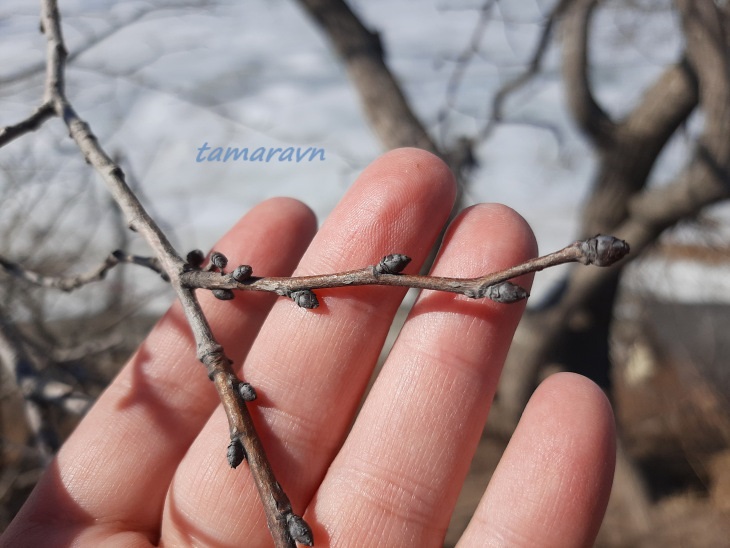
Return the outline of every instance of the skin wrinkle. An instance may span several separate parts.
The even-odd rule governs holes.
[[[384,516],[401,518],[406,528],[408,523],[427,528],[437,499],[433,494],[434,489],[428,477],[423,478],[412,476],[404,479],[402,472],[389,468],[382,463],[371,460],[367,461],[353,457],[353,466],[339,469],[337,485],[344,499],[354,497],[363,512],[370,513],[371,508]]]
[[[348,223],[338,225],[337,244],[330,243],[328,253],[320,255],[317,262],[305,270],[297,269],[295,275],[320,274],[342,270],[341,257],[352,257],[356,260],[348,268],[359,268],[378,261],[382,256],[392,252],[390,242],[397,240],[417,240],[419,223],[413,221],[422,217],[422,209],[412,194],[416,192],[410,180],[404,181],[400,178],[389,177],[385,180],[372,181],[369,186],[370,192],[361,194],[359,202],[350,205],[342,211],[337,211],[337,217],[328,219],[326,226],[322,227],[321,233],[327,236],[328,226],[337,224],[341,218],[348,218]],[[364,239],[370,243],[364,249],[355,243]],[[404,217],[411,222],[407,226],[403,221]],[[421,246],[427,244],[419,242]]]
[[[469,406],[471,402],[488,399],[484,396],[486,391],[484,387],[485,379],[484,372],[468,365],[466,358],[455,352],[428,351],[422,346],[416,347],[410,339],[405,337],[403,352],[409,355],[408,362],[414,378],[422,377],[430,381],[424,390],[419,385],[418,396],[415,400],[409,395],[408,399],[420,407],[427,407],[432,398],[432,394],[438,394],[440,403],[439,408],[442,417],[458,416],[459,408],[464,405]],[[457,425],[446,434],[440,433],[434,441],[434,447],[441,447],[448,444],[444,438],[459,433],[463,425]],[[416,382],[410,382],[408,387],[415,391]],[[426,405],[418,405],[422,400]],[[449,364],[445,368],[442,364]]]

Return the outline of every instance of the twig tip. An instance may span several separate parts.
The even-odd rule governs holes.
[[[590,264],[601,267],[609,266],[617,262],[626,256],[630,251],[630,245],[625,241],[612,236],[599,234],[592,238],[577,243],[584,256],[579,260],[584,264]]]
[[[497,303],[510,304],[523,300],[529,297],[529,292],[520,286],[510,282],[501,283],[489,286],[486,291],[486,297]]]

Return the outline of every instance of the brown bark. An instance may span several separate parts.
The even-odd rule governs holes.
[[[569,107],[575,121],[592,143],[599,161],[591,194],[584,208],[581,236],[615,232],[628,219],[636,197],[643,196],[647,180],[658,157],[670,138],[696,107],[699,100],[697,79],[690,63],[685,59],[668,68],[646,92],[641,102],[622,120],[613,121],[595,98],[590,77],[589,47],[591,38],[590,27],[594,11],[598,4],[596,0],[571,0],[560,3],[553,15],[561,17],[563,72]],[[508,431],[514,426],[532,389],[541,365],[551,360],[559,362],[563,367],[587,374],[604,386],[609,385],[608,335],[619,277],[617,272],[603,272],[585,277],[576,271],[567,283],[563,301],[558,308],[529,316],[524,323],[524,329],[532,334],[529,348],[515,350],[500,390],[501,402],[510,417]],[[648,241],[653,241],[661,231],[684,216],[676,211],[652,231]],[[664,204],[665,199],[652,194],[640,203]],[[633,257],[646,247],[642,239],[640,247],[632,246]],[[636,230],[630,235],[618,232],[632,243]],[[695,204],[687,211],[695,211],[700,206]]]
[[[387,149],[402,147],[417,147],[444,156],[411,109],[409,103],[395,78],[385,64],[383,48],[378,33],[368,30],[351,10],[347,4],[341,0],[299,0],[303,7],[322,29],[341,58],[351,79],[360,96],[365,113],[379,139]]]

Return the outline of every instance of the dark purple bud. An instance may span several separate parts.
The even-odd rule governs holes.
[[[290,296],[299,307],[307,309],[314,309],[318,307],[319,303],[316,296],[312,291],[308,290],[300,290],[291,292]]]
[[[192,268],[196,269],[201,267],[204,261],[205,257],[202,251],[198,249],[194,249],[188,253],[186,258],[187,262]]]
[[[221,270],[222,270],[226,267],[228,263],[228,259],[222,253],[218,252],[214,252],[211,256],[211,263],[216,267]]]
[[[233,291],[229,289],[213,289],[212,292],[215,297],[220,300],[232,300],[235,296]]]
[[[249,401],[254,401],[257,397],[256,391],[251,384],[245,382],[241,382],[238,386],[238,390],[244,401],[251,402]]]
[[[240,265],[232,272],[231,277],[237,282],[241,283],[252,276],[252,267],[248,265]]]
[[[236,439],[232,439],[227,449],[227,459],[230,466],[234,469],[241,464],[246,457],[244,448],[242,444],[238,438],[234,438]]]
[[[375,274],[399,274],[409,264],[411,260],[408,256],[401,254],[391,254],[384,257],[375,267]]]
[[[530,296],[529,294],[525,289],[518,285],[508,282],[505,282],[490,286],[486,289],[486,297],[498,303],[509,304],[523,300]]]
[[[579,243],[581,251],[583,252],[583,258],[579,261],[585,264],[591,264],[602,267],[611,265],[619,261],[629,253],[630,248],[628,243],[612,236],[598,235]]]
[[[308,524],[299,516],[290,512],[286,518],[288,531],[293,540],[298,543],[309,546],[313,546],[313,537],[312,532]]]

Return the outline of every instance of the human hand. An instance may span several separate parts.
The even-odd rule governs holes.
[[[260,395],[250,406],[273,469],[295,507],[312,527],[316,546],[440,546],[487,416],[507,350],[524,307],[423,291],[358,415],[358,407],[405,289],[370,286],[316,291],[321,305],[317,310],[300,309],[289,300],[252,292],[240,292],[234,301],[218,301],[205,291],[198,292],[215,335]],[[171,546],[267,546],[271,542],[258,496],[246,465],[232,471],[225,458],[229,430],[215,391],[196,357],[193,339],[178,305],[168,312],[63,447],[0,542],[1,546],[122,546],[160,544]],[[604,513],[612,481],[615,449],[612,413],[604,395],[593,383],[577,375],[561,374],[547,379],[533,396],[459,546],[586,546],[592,544]],[[216,246],[234,264],[252,264],[255,275],[306,275],[341,271],[377,263],[385,253],[407,252],[417,267],[424,261],[450,210],[455,194],[453,179],[442,162],[425,152],[406,148],[384,155],[363,173],[317,233],[312,213],[296,200],[272,199],[254,208]],[[478,205],[461,214],[451,226],[434,267],[434,275],[475,277],[520,262],[536,253],[533,235],[523,219],[504,206]],[[529,287],[529,278],[517,282]]]

